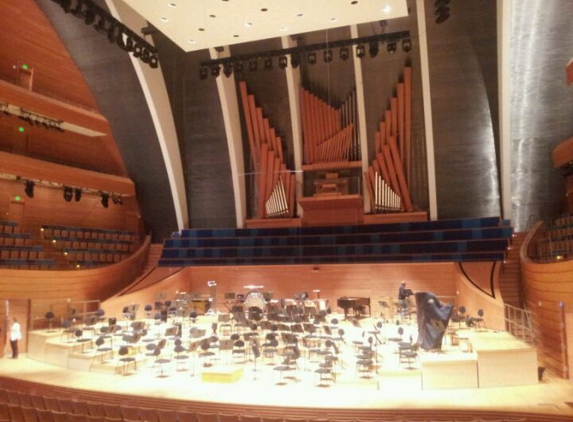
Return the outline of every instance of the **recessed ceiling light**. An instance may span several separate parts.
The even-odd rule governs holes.
[[[331,18],[330,19],[331,22],[336,22],[338,19],[335,17]]]
[[[297,17],[301,17],[300,18],[304,17],[304,14],[303,13],[299,13],[298,15],[297,13]]]
[[[288,27],[283,27],[279,28],[279,31],[284,32],[288,31]]]
[[[245,22],[245,27],[252,27],[253,25],[253,23],[251,22]]]
[[[392,10],[391,6],[387,5],[383,7],[382,10],[385,13],[390,13],[391,9]]]
[[[266,8],[262,8],[261,10],[262,12],[266,12],[269,10]]]
[[[239,38],[239,35],[236,34],[232,36],[235,38]]]
[[[209,15],[210,18],[216,18],[216,15],[210,14],[212,15]]]
[[[356,5],[358,2],[359,1],[355,0],[351,2],[351,5]]]
[[[197,41],[193,39],[189,39],[188,42],[190,44],[195,44],[196,42]]]
[[[198,30],[202,32],[206,31],[205,30],[204,28],[199,28]]]
[[[168,22],[168,18],[164,17],[162,17],[159,19],[163,22]]]
[[[169,7],[173,8],[177,7],[177,4],[172,2],[172,3],[169,4]]]

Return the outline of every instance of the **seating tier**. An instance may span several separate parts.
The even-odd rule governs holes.
[[[484,218],[375,225],[316,227],[237,229],[187,229],[165,240],[163,252],[159,262],[160,266],[220,265],[249,265],[393,262],[464,261],[503,260],[514,230],[497,217]]]

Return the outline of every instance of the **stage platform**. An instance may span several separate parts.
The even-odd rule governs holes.
[[[268,406],[338,409],[398,408],[402,406],[421,408],[434,408],[438,405],[447,408],[479,407],[485,409],[504,409],[516,411],[553,412],[573,416],[573,410],[566,403],[573,394],[573,387],[566,381],[553,378],[525,385],[506,387],[507,370],[499,371],[499,386],[490,386],[488,377],[486,385],[481,384],[480,357],[485,359],[482,364],[491,365],[488,345],[507,340],[507,333],[465,331],[472,349],[468,352],[456,345],[444,345],[441,353],[420,351],[419,358],[410,365],[401,363],[394,342],[376,345],[376,360],[371,372],[364,374],[356,368],[355,341],[368,338],[368,328],[356,331],[348,324],[341,323],[347,334],[340,344],[339,361],[335,369],[336,381],[320,386],[316,371],[321,360],[309,357],[304,349],[296,371],[287,382],[279,383],[274,368],[282,362],[278,358],[271,362],[248,355],[245,363],[233,364],[222,350],[211,361],[214,365],[208,368],[197,355],[192,355],[188,365],[182,368],[176,367],[173,360],[163,368],[163,377],[150,357],[140,359],[136,371],[128,371],[125,377],[118,368],[118,356],[102,364],[95,348],[86,344],[83,351],[70,339],[62,338],[61,333],[30,332],[30,352],[17,360],[0,359],[0,369],[2,376],[96,391],[129,391],[129,395],[139,395],[231,405],[260,406],[263,395]],[[210,372],[221,370],[226,367],[226,374],[236,376],[231,382],[206,382]],[[398,327],[393,323],[383,325],[381,339],[394,336]],[[403,338],[417,337],[417,326],[405,324],[400,325],[405,331]],[[363,327],[373,327],[377,320],[368,318],[360,321]],[[511,356],[514,352],[506,346],[496,351]],[[537,367],[522,370],[537,377]],[[484,374],[495,372],[496,367],[490,367]],[[208,327],[211,322],[205,317],[203,323]],[[522,382],[533,381],[531,376]]]

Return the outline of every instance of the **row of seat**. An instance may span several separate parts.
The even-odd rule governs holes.
[[[470,261],[503,260],[513,232],[509,224],[497,217],[490,218],[449,220],[405,223],[346,226],[231,229],[186,229],[174,237],[165,240],[159,266],[224,265],[310,264],[333,263],[366,263],[387,262]]]
[[[17,222],[13,221],[0,221],[0,233],[8,233],[6,234],[20,233],[20,228]]]
[[[67,237],[85,239],[116,240],[131,242],[136,241],[136,234],[130,231],[122,230],[103,229],[79,227],[55,225],[45,225],[41,227],[41,229],[45,237]]]
[[[378,417],[374,419],[337,418],[304,418],[248,415],[242,414],[209,413],[195,412],[187,410],[176,410],[103,403],[52,397],[0,389],[0,422],[142,422],[343,422],[486,422],[527,422],[535,420],[548,420],[539,418],[535,419],[519,416],[484,416],[472,418],[467,416],[440,416],[440,411],[429,410],[422,413],[417,413],[413,411],[411,416],[397,414]]]
[[[9,246],[25,246],[29,244],[31,238],[30,234],[18,233],[19,234],[4,233],[0,233],[0,245]]]
[[[48,269],[52,269],[56,264],[55,260],[47,258],[41,259],[11,259],[0,259],[0,268],[19,269],[30,269],[35,270]]]
[[[379,233],[445,230],[460,229],[477,229],[491,227],[508,226],[509,222],[502,220],[498,217],[486,217],[484,218],[478,218],[416,222],[345,226],[292,227],[274,228],[219,229],[185,229],[180,232],[174,233],[174,237],[189,238],[194,238],[254,236],[296,236],[342,234]]]

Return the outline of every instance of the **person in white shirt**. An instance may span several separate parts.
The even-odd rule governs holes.
[[[12,358],[17,360],[18,356],[18,342],[22,337],[20,325],[15,317],[14,319],[13,317],[13,322],[10,329],[10,343],[12,351]]]

